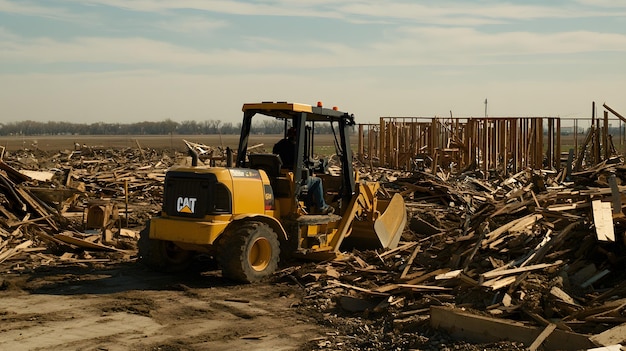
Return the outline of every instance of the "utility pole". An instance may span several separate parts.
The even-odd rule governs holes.
[[[487,97],[484,102],[485,106],[485,118],[489,117],[488,116],[487,110],[488,106],[488,104]]]

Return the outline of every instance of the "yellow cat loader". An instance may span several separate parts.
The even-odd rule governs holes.
[[[349,137],[350,128],[355,124],[353,115],[333,109],[296,103],[276,102],[243,104],[243,122],[235,163],[222,167],[199,166],[197,155],[191,147],[192,166],[174,166],[165,175],[163,207],[160,216],[152,218],[141,234],[139,242],[139,260],[155,269],[163,271],[179,271],[187,268],[195,254],[204,253],[216,258],[224,277],[243,282],[255,282],[269,276],[277,269],[280,259],[300,256],[311,259],[329,259],[350,248],[366,249],[391,248],[396,247],[406,223],[407,214],[403,198],[396,193],[391,199],[377,199],[378,182],[359,182],[353,169]],[[274,117],[284,123],[285,133],[295,131],[294,166],[285,169],[279,155],[270,153],[249,153],[248,146],[253,117],[260,115]],[[329,126],[334,136],[336,152],[341,164],[341,172],[332,175],[325,173],[324,165],[313,162],[315,128],[321,125]],[[314,214],[305,204],[307,178],[314,174],[322,179],[325,201],[335,209],[334,214]]]

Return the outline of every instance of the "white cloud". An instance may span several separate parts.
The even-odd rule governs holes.
[[[610,51],[619,52],[626,52],[626,35],[614,33],[604,33],[584,31],[578,31],[554,33],[516,32],[485,33],[469,28],[413,27],[400,29],[400,32],[405,36],[397,41],[376,44],[375,48],[386,51],[395,51],[391,54],[399,54],[398,50],[404,50],[412,41],[416,50],[422,50],[425,54],[432,53],[439,55],[455,55],[462,52],[464,60],[469,60],[473,57],[489,57],[496,58],[500,56],[543,54],[563,54]]]
[[[541,55],[610,52],[626,52],[626,35],[620,34],[582,31],[544,34],[527,32],[483,33],[471,28],[411,27],[399,29],[398,34],[389,40],[371,43],[362,48],[354,47],[345,43],[312,42],[304,44],[312,49],[305,55],[292,50],[291,43],[271,38],[254,38],[254,42],[271,42],[273,49],[247,51],[240,49],[197,49],[166,42],[137,37],[131,38],[84,37],[66,41],[60,41],[49,38],[21,38],[5,30],[0,31],[0,37],[6,38],[0,42],[0,62],[9,63],[51,64],[58,63],[91,63],[129,65],[158,64],[169,65],[167,69],[216,66],[250,68],[257,67],[279,68],[283,67],[304,68],[326,67],[381,66],[435,64],[439,65],[458,64],[512,63],[512,57],[518,55]],[[540,56],[534,62],[547,59]],[[528,58],[518,58],[522,62]]]
[[[596,16],[610,16],[619,18],[626,15],[626,11],[615,11],[616,8],[625,8],[624,4],[618,0],[580,0],[579,3],[599,7],[599,9],[580,8],[573,3],[569,6],[533,5],[517,4],[513,2],[490,1],[476,2],[427,2],[423,4],[419,2],[364,0],[295,1],[291,0],[256,2],[209,0],[137,0],[133,1],[123,0],[71,0],[81,4],[88,3],[117,7],[128,10],[146,12],[161,12],[184,9],[190,9],[229,14],[263,16],[284,16],[330,18],[341,18],[352,21],[364,21],[366,18],[357,18],[353,16],[368,16],[367,20],[401,19],[414,22],[444,25],[475,25],[501,23],[506,20],[523,20],[545,18],[582,18]],[[610,11],[604,9],[612,7]]]
[[[338,17],[336,13],[325,11],[319,11],[313,6],[309,6],[303,7],[298,5],[298,2],[255,2],[253,3],[241,1],[213,0],[179,0],[175,1],[163,0],[137,0],[133,1],[123,0],[68,0],[82,4],[95,4],[116,7],[128,10],[144,12],[166,12],[176,10],[186,10],[191,9],[217,13],[243,15],[248,15],[261,16],[265,15],[278,16],[294,16],[327,17],[334,18]]]
[[[622,0],[577,0],[576,2],[584,5],[591,6],[603,7],[615,9],[616,8],[621,8],[626,9],[626,3]]]
[[[29,16],[40,17],[63,20],[83,20],[81,15],[73,13],[63,8],[56,6],[44,6],[36,5],[30,2],[24,1],[19,1],[0,0],[0,13],[4,12],[11,14]]]
[[[160,21],[154,24],[154,26],[162,30],[175,32],[188,33],[198,33],[205,34],[208,32],[213,32],[218,29],[224,28],[229,26],[229,22],[222,20],[215,20],[197,16],[187,16],[184,18],[178,17],[171,20]]]

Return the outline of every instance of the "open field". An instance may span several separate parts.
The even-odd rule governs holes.
[[[36,136],[18,137],[0,136],[0,150],[3,146],[7,152],[26,149],[37,149],[48,152],[71,150],[75,148],[75,144],[96,148],[137,148],[138,144],[142,148],[167,149],[182,152],[186,152],[184,140],[213,147],[230,148],[237,151],[239,135],[114,135],[81,135],[72,136],[67,135],[63,136]],[[274,144],[281,139],[283,135],[250,135],[249,146],[260,145],[258,151],[270,152]],[[335,153],[333,135],[315,135],[315,154],[330,155]],[[355,137],[353,141],[353,150],[357,149]]]
[[[73,149],[75,143],[92,147],[126,147],[135,148],[139,142],[140,147],[153,148],[169,148],[182,151],[186,149],[183,140],[215,147],[229,147],[236,150],[238,143],[239,135],[123,135],[64,135],[62,136],[0,136],[0,145],[5,147],[9,151],[27,148],[36,148],[46,151],[64,150]],[[271,148],[275,142],[281,139],[282,135],[250,135],[249,145],[263,144],[267,148]],[[316,144],[323,146],[333,146],[332,135],[316,135]]]

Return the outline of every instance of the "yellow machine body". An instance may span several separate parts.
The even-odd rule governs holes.
[[[256,281],[276,270],[279,251],[324,259],[335,256],[344,246],[365,249],[396,248],[407,220],[406,209],[402,196],[396,194],[390,199],[378,199],[379,182],[357,182],[351,163],[350,145],[346,131],[352,121],[352,116],[342,112],[303,104],[279,103],[244,104],[244,121],[236,165],[224,167],[197,166],[197,153],[192,166],[173,167],[165,174],[163,207],[160,216],[152,218],[140,240],[140,258],[156,268],[183,267],[188,261],[190,252],[206,252],[218,257],[225,275],[241,281]],[[326,202],[337,209],[338,214],[312,215],[302,202],[302,185],[312,170],[305,167],[303,149],[312,149],[312,145],[300,146],[300,142],[310,142],[314,132],[305,137],[306,123],[325,122],[337,123],[341,126],[342,170],[340,175],[321,174]],[[264,114],[293,121],[300,132],[296,146],[299,159],[293,169],[282,168],[278,154],[247,154],[247,142],[253,114]]]

